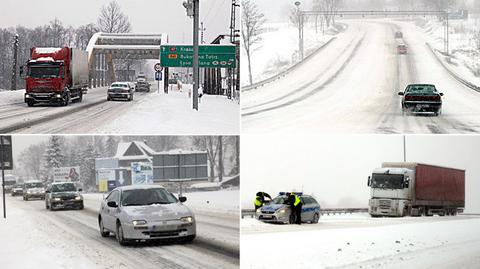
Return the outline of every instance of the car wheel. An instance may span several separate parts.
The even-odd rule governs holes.
[[[312,220],[312,223],[318,223],[319,219],[319,214],[317,213],[315,213]]]
[[[35,103],[35,101],[33,100],[29,100],[28,99],[27,104],[29,107],[33,107]]]
[[[111,101],[111,100],[110,96],[107,96],[107,101]]]
[[[109,231],[106,231],[103,225],[103,222],[100,216],[99,221],[99,225],[100,233],[102,237],[108,237],[110,233]]]
[[[24,200],[27,201],[30,199],[27,197],[25,197]]]
[[[50,211],[54,211],[55,209],[53,205],[51,204],[49,205]]]
[[[190,235],[185,237],[183,240],[184,243],[189,243],[193,241],[195,239],[196,235],[194,234],[195,235]]]
[[[84,208],[84,204],[82,203],[78,208],[79,210],[83,210]]]
[[[117,223],[116,234],[116,238],[119,244],[123,246],[126,246],[128,242],[125,240],[123,232],[123,229],[120,222]]]

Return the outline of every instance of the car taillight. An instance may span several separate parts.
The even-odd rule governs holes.
[[[412,96],[410,96],[406,95],[404,99],[406,100],[404,101],[412,101],[413,100]]]

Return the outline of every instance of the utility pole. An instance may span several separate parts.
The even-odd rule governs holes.
[[[14,91],[16,90],[16,82],[17,68],[18,48],[19,38],[18,34],[15,34],[14,38],[13,49],[13,65],[11,83],[11,90]]]
[[[228,86],[230,95],[227,97],[233,99],[234,93],[234,91],[239,90],[239,83],[237,87],[237,82],[239,82],[239,75],[240,69],[239,65],[240,61],[237,61],[236,70],[232,68],[228,68],[229,80],[229,84]],[[236,8],[240,6],[237,2],[237,0],[232,0],[231,14],[230,33],[230,42],[233,44],[237,45],[236,35],[237,35],[238,30],[234,29],[236,28]]]
[[[193,17],[193,97],[192,95],[193,101],[193,109],[198,110],[198,100],[199,78],[199,55],[198,57],[199,48],[199,0],[190,0],[183,2],[183,5],[186,9],[188,17]]]

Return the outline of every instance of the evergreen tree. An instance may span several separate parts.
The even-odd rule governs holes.
[[[53,180],[53,169],[56,168],[62,167],[64,163],[64,154],[62,153],[63,139],[59,136],[51,136],[45,150],[44,157],[45,162],[44,165],[44,174],[49,181]]]

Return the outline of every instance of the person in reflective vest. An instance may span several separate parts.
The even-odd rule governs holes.
[[[268,193],[262,192],[257,192],[254,202],[255,210],[256,210],[261,207],[262,207],[265,202],[265,197],[268,197],[271,201],[271,197]]]
[[[288,193],[287,191],[287,203],[290,205],[291,209],[291,215],[295,216],[294,217],[294,223],[297,224],[301,225],[301,220],[302,204],[301,200],[294,192]]]

